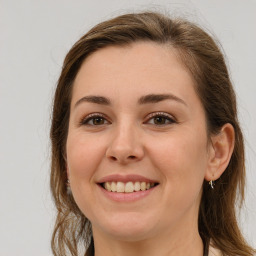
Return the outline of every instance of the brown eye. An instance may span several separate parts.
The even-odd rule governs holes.
[[[156,112],[158,113],[153,113],[149,115],[149,118],[147,122],[146,123],[153,125],[160,126],[169,125],[177,122],[175,120],[170,114],[162,112]]]
[[[105,121],[104,118],[100,117],[95,117],[97,118],[92,118],[92,121],[93,125],[103,125]]]
[[[109,123],[105,117],[99,114],[92,114],[88,116],[81,121],[81,125],[93,126],[97,126],[104,125]]]
[[[166,121],[168,121],[166,117],[160,116],[154,118],[154,123],[157,125],[161,125],[166,124]]]

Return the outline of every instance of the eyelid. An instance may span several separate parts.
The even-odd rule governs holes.
[[[109,124],[110,122],[106,116],[107,115],[105,115],[101,113],[95,112],[97,113],[92,113],[87,115],[82,118],[81,119],[79,123],[81,125],[86,125],[86,123],[88,123],[91,119],[99,117],[104,118]]]
[[[143,122],[145,123],[149,122],[149,120],[155,117],[160,116],[164,117],[172,123],[177,123],[177,122],[176,118],[172,115],[168,113],[160,111],[156,112],[154,112],[147,115],[146,120]],[[89,125],[88,123],[91,119],[95,118],[100,117],[104,119],[109,123],[111,123],[106,115],[101,113],[96,112],[87,115],[82,118],[81,119],[79,123],[81,125]]]
[[[150,113],[147,117],[151,118],[152,117],[158,116],[159,115],[169,117],[174,119],[174,117],[170,114],[165,112],[159,111],[158,112],[154,112]]]
[[[174,123],[178,123],[177,122],[176,118],[172,115],[165,112],[152,112],[154,113],[151,113],[146,117],[146,121],[144,122],[147,122],[151,119],[158,116],[162,116]]]

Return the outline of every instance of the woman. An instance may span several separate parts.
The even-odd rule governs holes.
[[[170,19],[158,13],[140,13],[123,15],[95,26],[75,44],[66,56],[55,94],[51,129],[52,153],[51,188],[57,209],[56,224],[52,238],[52,247],[54,255],[90,255],[100,256],[117,255],[253,255],[254,250],[247,245],[238,227],[235,210],[236,196],[243,202],[245,174],[243,137],[238,123],[235,96],[223,56],[211,37],[196,25],[181,19]]]

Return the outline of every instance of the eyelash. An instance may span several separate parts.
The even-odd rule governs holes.
[[[177,123],[177,121],[169,114],[162,112],[155,112],[148,115],[146,120],[144,123],[144,124],[148,124],[147,123],[158,126],[162,126],[170,124]],[[80,125],[97,126],[105,125],[107,123],[105,122],[110,123],[107,119],[106,116],[100,113],[92,113],[94,114],[90,114],[84,118],[80,121]],[[169,123],[159,124],[153,123],[149,123],[149,121],[155,118],[164,118],[165,123],[167,120],[168,122]],[[99,119],[105,123],[101,124],[97,124],[91,123],[91,124],[88,122],[92,121],[92,122],[96,120],[97,119]]]
[[[99,125],[93,124],[89,124],[89,122],[97,119],[97,118],[102,120],[104,121],[104,125],[106,120],[109,124],[109,122],[105,116],[106,115],[104,115],[100,113],[92,113],[94,114],[90,114],[81,120],[80,125],[96,126],[100,126]],[[102,123],[101,125],[103,125]]]
[[[162,126],[170,124],[177,123],[177,122],[174,117],[169,114],[168,114],[164,112],[155,112],[150,114],[149,114],[147,118],[147,121],[144,123],[148,123],[149,121],[149,120],[157,118],[164,118],[165,122],[167,119],[168,123],[160,124],[151,123],[153,124],[151,125]]]

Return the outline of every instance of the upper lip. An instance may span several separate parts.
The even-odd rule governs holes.
[[[123,175],[117,174],[113,174],[104,177],[100,179],[99,180],[97,183],[101,183],[115,181],[125,182],[124,183],[131,181],[132,182],[140,181],[138,182],[158,183],[160,183],[157,181],[140,175],[134,174]]]

